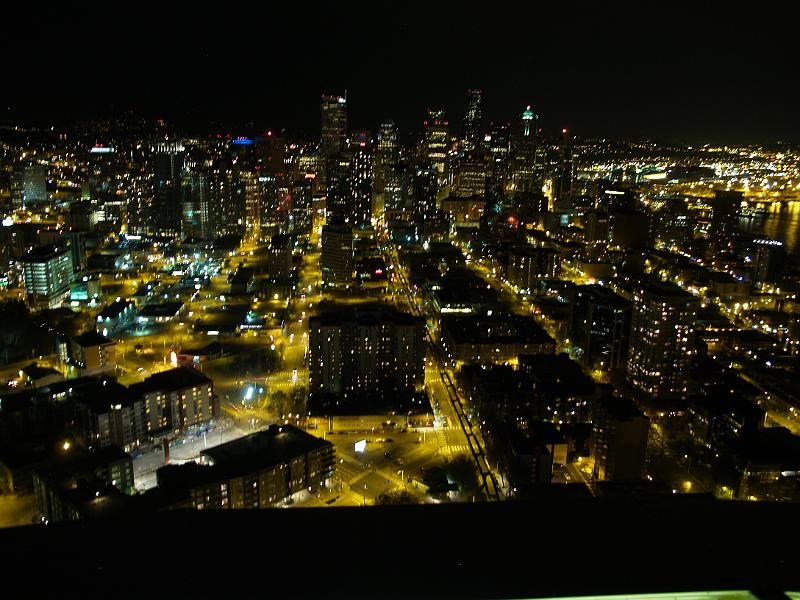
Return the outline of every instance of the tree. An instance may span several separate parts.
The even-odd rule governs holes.
[[[418,503],[410,493],[404,490],[391,490],[381,494],[376,497],[375,502],[376,505],[393,505],[416,504]]]

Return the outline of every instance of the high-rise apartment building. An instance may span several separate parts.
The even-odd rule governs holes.
[[[690,371],[694,352],[695,324],[699,302],[695,297],[672,284],[654,281],[637,285],[633,295],[634,306],[632,318],[630,348],[627,367],[628,379],[635,388],[651,396],[669,398],[681,398],[686,396]]]
[[[578,286],[575,292],[571,336],[574,345],[581,350],[581,362],[592,368],[609,371],[624,367],[627,362],[632,312],[632,304],[608,288],[597,284]]]
[[[410,396],[423,385],[425,352],[424,331],[424,319],[395,311],[384,306],[363,305],[359,307],[325,311],[309,319],[309,396],[339,395],[345,398],[363,398],[366,402],[371,398],[389,400],[405,395]]]
[[[629,401],[618,397],[601,397],[594,402],[592,413],[593,418],[590,450],[593,461],[593,479],[597,481],[636,481],[643,477],[650,420]]]

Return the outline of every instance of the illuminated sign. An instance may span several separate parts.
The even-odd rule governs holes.
[[[783,246],[783,242],[778,240],[764,239],[754,239],[754,243],[761,245],[774,246],[779,246],[777,247]]]
[[[94,146],[88,151],[92,154],[105,154],[114,153],[115,149],[112,147],[98,146]]]
[[[645,179],[650,180],[664,180],[668,177],[666,172],[660,172],[658,173],[652,173],[645,175],[644,176]]]
[[[2,220],[2,225],[6,227],[12,226],[14,223],[13,219],[11,217],[7,217]]]
[[[254,144],[254,140],[249,138],[243,137],[237,137],[236,139],[232,140],[231,144],[240,145],[250,145]]]
[[[366,440],[360,440],[356,442],[355,441],[354,448],[355,452],[361,453],[365,452],[367,443]]]

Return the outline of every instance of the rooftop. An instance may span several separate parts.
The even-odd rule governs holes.
[[[334,448],[330,442],[316,437],[290,425],[273,425],[267,430],[258,432],[203,451],[200,457],[207,463],[203,465],[191,463],[159,469],[158,476],[159,486],[172,487],[192,487],[210,482],[225,480],[260,471],[278,465],[289,463],[292,459],[322,448]]]
[[[73,342],[85,348],[107,344],[113,344],[114,342],[108,338],[94,331],[87,331],[74,338],[73,337]]]
[[[547,333],[533,318],[512,314],[474,315],[452,315],[448,314],[441,317],[441,327],[448,332],[456,344],[465,343],[512,343],[535,344],[555,344],[555,342]]]
[[[156,391],[175,391],[211,382],[211,380],[198,370],[191,367],[182,366],[177,368],[151,375],[141,382],[130,386],[129,390],[138,395],[142,395]]]

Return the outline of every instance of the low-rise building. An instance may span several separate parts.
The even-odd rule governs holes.
[[[96,321],[96,331],[106,337],[123,329],[133,317],[135,309],[134,303],[128,300],[119,299],[111,304],[103,308],[98,315]]]
[[[88,452],[76,449],[35,468],[33,478],[37,509],[45,521],[50,523],[64,521],[83,519],[85,505],[105,495],[106,490],[110,486],[124,493],[128,493],[133,490],[134,482],[132,459],[128,454],[116,447],[108,447]]]
[[[290,425],[272,425],[269,429],[202,451],[199,464],[190,462],[180,466],[167,466],[157,470],[158,486],[168,490],[180,489],[189,497],[191,506],[196,509],[235,509],[272,507],[303,490],[314,492],[328,485],[335,472],[335,449],[331,443]]]
[[[116,343],[94,331],[88,331],[71,340],[70,363],[77,368],[80,375],[93,375],[103,373],[114,373],[116,369]]]

